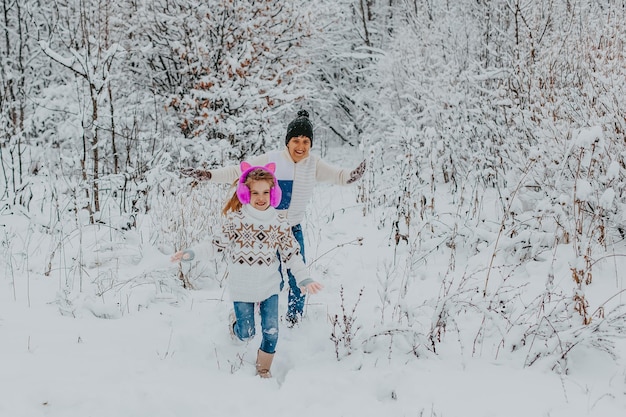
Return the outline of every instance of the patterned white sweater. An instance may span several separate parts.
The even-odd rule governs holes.
[[[230,268],[227,283],[232,301],[251,302],[260,302],[280,291],[281,276],[278,270],[279,264],[277,251],[282,260],[292,272],[301,287],[313,282],[300,254],[300,248],[292,233],[286,218],[271,206],[262,212],[249,205],[244,205],[240,211],[228,213],[222,227],[222,232],[214,235],[210,241],[184,251],[189,257],[185,260],[190,261],[199,256],[213,259],[224,251]]]
[[[347,184],[350,177],[350,170],[335,167],[325,162],[318,156],[312,154],[297,163],[294,163],[286,147],[283,151],[272,151],[258,156],[248,161],[255,166],[263,166],[270,162],[276,163],[276,170],[275,174],[282,192],[282,199],[280,204],[277,208],[280,212],[285,212],[290,225],[301,224],[316,182],[328,182],[343,185]],[[211,181],[219,183],[226,183],[231,184],[241,176],[240,166],[230,166],[217,169],[211,169]]]

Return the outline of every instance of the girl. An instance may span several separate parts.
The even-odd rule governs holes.
[[[257,374],[264,378],[271,377],[270,370],[278,338],[278,295],[281,283],[281,276],[279,269],[281,258],[296,277],[300,289],[305,293],[316,294],[323,286],[312,280],[300,254],[299,246],[291,231],[289,224],[285,216],[277,212],[275,208],[281,201],[281,190],[274,175],[276,166],[273,162],[263,166],[253,166],[243,161],[240,166],[242,172],[237,185],[237,189],[224,208],[223,213],[226,217],[221,233],[213,236],[211,244],[195,249],[188,249],[177,252],[171,258],[172,262],[191,261],[200,253],[208,257],[215,257],[218,252],[226,251],[229,264],[229,291],[234,304],[234,313],[231,317],[230,330],[232,335],[243,341],[251,339],[255,334],[255,320],[254,311],[256,302],[260,307],[262,341],[257,355],[256,366]]]

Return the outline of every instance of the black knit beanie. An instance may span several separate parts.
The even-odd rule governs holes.
[[[311,147],[313,144],[313,127],[309,119],[309,113],[305,110],[301,110],[297,113],[298,117],[291,121],[288,126],[285,141],[287,145],[292,137],[304,136],[308,137],[311,141]]]

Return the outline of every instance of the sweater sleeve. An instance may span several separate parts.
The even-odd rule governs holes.
[[[346,185],[350,177],[350,170],[334,166],[327,163],[320,158],[316,162],[316,182],[328,182],[341,185]]]
[[[216,258],[218,251],[211,240],[208,241],[204,241],[190,248],[183,250],[183,254],[187,256],[182,259],[183,262],[189,262],[200,259],[207,260],[211,260]]]
[[[197,245],[183,251],[184,254],[189,255],[185,260],[183,257],[183,261],[192,261],[197,259],[195,258],[201,258],[204,260],[213,260],[223,253],[227,248],[232,238],[233,223],[229,217],[223,224],[222,227],[221,232],[216,233],[209,239],[200,243]]]
[[[286,267],[289,269],[296,279],[298,286],[302,287],[312,282],[309,270],[302,259],[298,242],[293,235],[290,228],[286,227],[283,231],[281,239],[280,250],[281,259],[285,262]]]
[[[219,183],[231,184],[239,178],[241,174],[241,170],[238,164],[230,166],[208,170],[211,174],[211,179],[208,181]],[[251,165],[255,166],[260,165],[264,165],[268,163],[268,154],[263,154],[252,158],[248,161]]]

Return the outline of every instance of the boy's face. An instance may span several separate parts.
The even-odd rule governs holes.
[[[288,150],[292,160],[296,163],[308,157],[311,147],[311,141],[309,137],[303,136],[298,136],[290,139],[287,145]]]
[[[265,210],[269,207],[270,203],[270,192],[271,186],[268,181],[251,181],[249,185],[250,193],[250,204],[256,209],[261,211]]]

